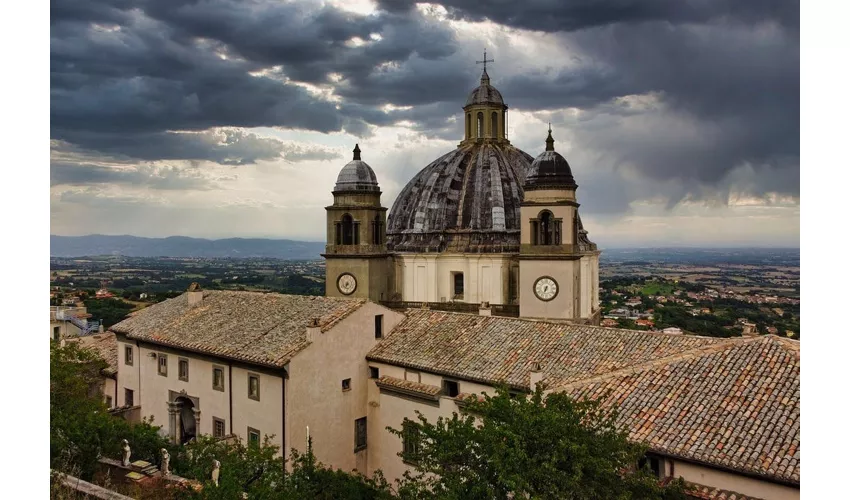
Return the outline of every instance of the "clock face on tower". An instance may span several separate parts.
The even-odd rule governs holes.
[[[553,278],[546,276],[542,276],[535,281],[534,290],[535,295],[542,301],[550,301],[556,297],[558,293],[558,284]]]
[[[342,273],[337,280],[337,287],[340,292],[345,295],[349,295],[353,293],[356,289],[357,285],[356,279],[353,274],[347,273]]]

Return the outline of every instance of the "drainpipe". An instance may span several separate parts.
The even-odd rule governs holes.
[[[141,408],[142,394],[141,361],[142,358],[140,346],[138,340],[136,340],[137,354],[137,360],[133,360],[136,362],[138,369],[138,382],[139,380],[138,393],[139,391],[138,398],[139,405]],[[144,414],[140,409],[140,414],[142,415]],[[134,400],[133,402],[135,407],[136,400]],[[126,400],[125,403],[126,406]]]
[[[233,432],[233,406],[232,383],[232,364],[228,362],[229,388],[228,386],[229,398],[229,411],[230,433],[232,436]]]
[[[281,412],[282,420],[281,445],[281,453],[284,459],[287,457],[285,427],[286,421],[286,386],[288,378],[285,370],[283,370],[282,383],[282,414]],[[286,470],[286,460],[284,460],[284,473]]]

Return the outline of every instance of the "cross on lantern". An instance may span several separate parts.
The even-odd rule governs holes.
[[[494,62],[493,58],[488,60],[486,54],[486,48],[484,51],[484,59],[481,61],[476,61],[476,64],[482,64],[483,62],[484,68],[485,73],[486,71],[486,66],[487,62]]]

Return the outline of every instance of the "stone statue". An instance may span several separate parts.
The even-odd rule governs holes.
[[[213,467],[212,471],[211,478],[215,486],[219,486],[220,463],[219,461],[214,459],[213,462]]]
[[[128,442],[125,438],[122,441],[122,466],[129,466],[130,462],[131,450]]]
[[[164,447],[161,450],[162,457],[161,464],[161,472],[164,477],[170,474],[169,468],[170,456],[168,452]]]

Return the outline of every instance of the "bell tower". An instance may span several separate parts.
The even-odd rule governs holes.
[[[521,204],[520,287],[520,316],[572,320],[576,322],[597,324],[599,320],[598,277],[599,252],[595,244],[589,240],[579,217],[576,196],[577,186],[567,160],[556,152],[550,126],[545,151],[536,158],[529,169],[524,185],[524,197]]]
[[[367,163],[361,160],[361,149],[356,145],[353,151],[353,159],[340,170],[333,193],[334,203],[326,208],[327,216],[327,238],[326,251],[322,255],[326,260],[326,296],[362,298],[378,301],[389,299],[389,288],[391,281],[391,263],[386,244],[386,208],[381,206],[381,193],[375,173]]]

